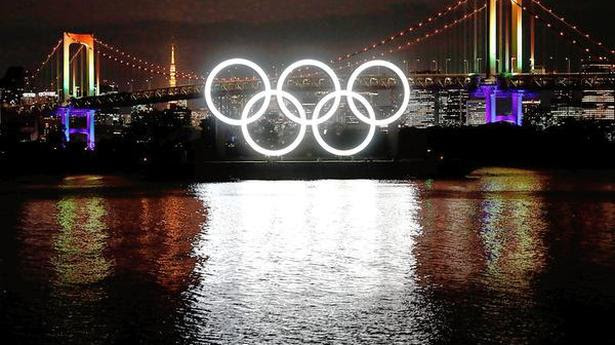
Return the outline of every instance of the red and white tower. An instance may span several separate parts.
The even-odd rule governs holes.
[[[172,43],[171,48],[171,58],[170,71],[169,75],[170,75],[169,83],[169,87],[174,88],[172,87],[176,87],[176,74],[175,53],[175,45],[176,44]]]

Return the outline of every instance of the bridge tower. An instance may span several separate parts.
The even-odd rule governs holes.
[[[523,63],[524,59],[523,54],[523,7],[523,0],[511,0],[512,4],[512,21],[511,19],[512,26],[511,30],[512,34],[512,49],[511,60],[514,58],[514,63],[511,61],[511,73],[522,73],[524,64]]]
[[[498,32],[497,27],[498,27],[497,14],[497,0],[489,0],[488,7],[488,45],[487,72],[486,70],[487,79],[493,78],[497,75],[498,71],[497,57],[498,47],[498,35],[497,37]]]
[[[63,35],[62,76],[62,100],[66,106],[71,98],[79,96],[98,96],[100,87],[99,79],[100,75],[100,66],[99,61],[95,61],[95,42],[93,34],[78,34],[65,32]],[[91,109],[80,109],[67,106],[58,108],[57,114],[61,119],[65,142],[71,142],[70,134],[76,134],[85,135],[86,139],[86,149],[93,150],[95,146],[95,141],[94,122],[95,111]],[[71,117],[80,118],[85,118],[85,128],[70,128]],[[77,68],[77,62],[81,62],[80,66],[81,72],[80,82],[81,90],[79,94],[76,92],[77,78],[76,74]],[[74,43],[80,46],[79,50],[72,57],[70,49]],[[83,55],[80,55],[83,50]]]
[[[524,69],[523,34],[523,0],[488,0],[488,44],[487,57],[488,64],[486,72],[487,80],[485,84],[481,86],[479,93],[485,98],[485,117],[486,123],[505,121],[514,123],[518,125],[522,125],[522,107],[524,95],[523,91],[507,91],[499,90],[497,83],[498,74],[523,73]],[[497,108],[497,99],[509,98],[511,105],[511,114],[499,115]],[[502,14],[510,10],[510,17]],[[530,53],[533,60],[533,46]]]
[[[523,30],[523,0],[488,0],[488,64],[486,73],[489,80],[501,73],[522,73],[524,70]],[[510,21],[503,14],[503,8],[506,8],[506,12],[510,11]],[[533,60],[533,53],[531,57]]]
[[[85,49],[86,53],[85,69],[87,72],[85,78],[85,85],[82,85],[82,96],[96,96],[99,91],[99,82],[98,75],[101,73],[95,73],[95,46],[94,35],[90,34],[78,34],[65,32],[63,35],[63,78],[62,99],[66,102],[72,97],[76,96],[74,87],[71,93],[71,76],[74,86],[76,79],[74,67],[71,75],[71,64],[74,57],[71,58],[70,51],[71,45],[76,44],[80,45]],[[76,66],[73,62],[73,67]]]

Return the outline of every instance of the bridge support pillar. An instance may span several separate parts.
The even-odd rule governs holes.
[[[515,124],[519,125],[520,127],[523,123],[523,92],[521,91],[513,91],[511,96],[512,98],[512,109],[511,114],[514,119]]]
[[[525,91],[523,90],[513,90],[509,91],[505,90],[499,90],[496,85],[485,85],[480,87],[480,91],[474,97],[485,98],[485,123],[487,124],[499,122],[506,122],[513,123],[519,126],[523,125],[523,102]],[[506,99],[510,99],[511,109],[510,113],[504,114],[498,113],[497,104],[498,99]]]
[[[79,134],[85,136],[86,149],[91,151],[95,149],[95,110],[91,109],[79,109],[68,107],[63,107],[58,109],[56,114],[60,117],[63,130],[63,134],[65,143],[69,143],[71,140],[71,134]],[[85,118],[85,128],[71,128],[70,123],[70,117]]]
[[[88,110],[86,114],[86,129],[87,133],[86,135],[87,145],[87,149],[90,150],[94,150],[95,146],[95,133],[94,129],[95,125],[94,118],[95,120],[95,111],[93,110]]]
[[[487,124],[496,122],[497,95],[497,86],[482,86],[481,88],[483,92],[485,99],[485,122]]]
[[[65,142],[69,142],[70,140],[70,108],[61,108],[58,110],[61,120],[61,124],[62,124],[64,140]]]

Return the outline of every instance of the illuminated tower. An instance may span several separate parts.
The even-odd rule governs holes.
[[[497,74],[497,32],[497,0],[489,0],[488,5],[488,55],[487,59],[488,65],[486,73],[488,78],[494,78]]]
[[[523,100],[525,96],[522,90],[507,91],[499,88],[496,78],[499,73],[522,73],[524,65],[523,60],[523,0],[510,0],[510,5],[508,0],[487,0],[487,60],[488,64],[486,70],[487,80],[481,87],[482,95],[485,99],[485,123],[491,123],[504,121],[522,125],[523,117]],[[498,113],[497,104],[499,99],[504,99],[510,97],[512,111],[507,114]],[[530,56],[533,61],[533,50],[534,44],[532,39]],[[510,10],[511,15],[503,15]]]
[[[169,87],[173,88],[177,86],[177,82],[176,75],[177,77],[176,63],[175,52],[176,48],[174,43],[172,43],[171,48],[171,59],[169,71]],[[169,107],[177,106],[182,107],[187,107],[187,101],[185,100],[181,100],[176,102],[175,101],[169,102]]]
[[[85,48],[85,82],[82,76],[81,91],[81,96],[96,96],[98,92],[97,84],[99,79],[95,79],[94,44],[94,36],[91,34],[77,34],[65,32],[63,36],[63,75],[62,98],[65,102],[73,97],[77,97],[76,88],[76,77],[75,73],[76,65],[73,61],[75,57],[79,57],[81,50],[78,50],[75,56],[71,57],[70,52],[70,45],[77,44]],[[73,68],[73,72],[71,75],[71,64]],[[72,80],[72,89],[71,86],[71,78]],[[81,72],[83,75],[84,69]]]
[[[514,59],[514,63],[511,63],[511,69],[513,73],[523,73],[523,7],[523,0],[512,0],[512,56],[511,60]]]
[[[174,88],[172,87],[176,87],[176,74],[175,55],[175,45],[174,42],[171,46],[171,57],[170,72],[169,87]]]
[[[500,73],[522,73],[524,65],[523,38],[523,0],[511,0],[508,6],[504,0],[488,0],[488,38],[487,59],[488,63],[487,76],[491,78]],[[503,15],[503,11],[510,11],[510,17]],[[530,52],[531,58],[533,61],[533,53]]]

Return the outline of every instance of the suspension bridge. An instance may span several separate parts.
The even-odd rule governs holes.
[[[615,62],[615,51],[538,0],[459,0],[448,4],[439,11],[424,19],[356,49],[330,58],[329,65],[344,79],[358,66],[370,60],[385,59],[394,62],[405,70],[411,89],[422,90],[468,89],[473,98],[485,100],[485,123],[504,121],[522,124],[522,101],[536,91],[552,89],[573,90],[615,90],[615,74],[611,71],[595,71],[583,67],[590,62],[608,65]],[[176,71],[174,63],[171,68],[154,63],[123,50],[91,34],[65,33],[28,79],[31,89],[52,92],[58,97],[37,105],[56,110],[62,121],[67,142],[72,134],[84,134],[88,139],[88,147],[94,148],[94,118],[96,109],[168,102],[202,98],[206,76],[193,71]],[[169,87],[133,89],[105,94],[101,89],[101,78],[115,68],[129,70],[145,81],[173,80]],[[213,90],[220,100],[229,95],[251,95],[262,89],[262,80],[253,75],[242,78],[216,78]],[[313,92],[331,90],[333,86],[329,77],[318,71],[304,69],[286,79],[287,90]],[[358,92],[377,92],[383,90],[392,90],[393,99],[401,83],[396,77],[371,70],[359,77],[355,85]],[[69,124],[71,116],[86,117],[85,129],[71,129]],[[502,98],[512,104],[510,113],[501,114],[497,105]],[[181,81],[177,87],[175,80]]]

